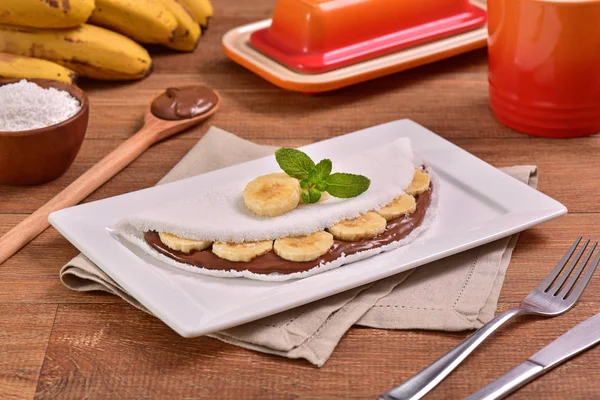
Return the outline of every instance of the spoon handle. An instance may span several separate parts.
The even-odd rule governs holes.
[[[148,124],[120,145],[100,161],[79,177],[53,198],[5,234],[0,239],[0,265],[41,233],[49,226],[48,215],[53,212],[64,208],[76,205],[109,180],[143,153],[147,149],[156,142],[156,124]]]

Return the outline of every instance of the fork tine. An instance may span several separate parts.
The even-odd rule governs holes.
[[[583,261],[578,268],[575,273],[571,275],[565,285],[563,286],[558,294],[559,297],[565,299],[572,288],[588,263],[591,257],[597,246],[598,242],[594,242],[592,247],[587,254]]]
[[[563,285],[568,277],[571,273],[581,258],[590,242],[590,239],[587,240],[572,259],[569,263],[567,267],[563,270],[555,282],[551,286],[550,288],[546,289],[548,294],[556,295]]]
[[[556,278],[560,273],[570,258],[581,241],[582,237],[576,239],[565,255],[561,258],[555,267],[551,272],[541,283],[538,287],[538,289],[544,292],[549,288]]]
[[[577,301],[586,287],[590,280],[597,267],[600,262],[600,252],[598,252],[596,256],[592,262],[590,266],[585,272],[582,278],[577,284],[573,290],[568,295],[566,300],[573,302],[573,303]]]

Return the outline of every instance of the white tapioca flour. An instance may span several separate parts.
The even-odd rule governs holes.
[[[41,128],[57,124],[68,119],[77,113],[81,107],[80,102],[65,91],[53,88],[45,89],[32,82],[22,80],[16,83],[0,86],[0,131],[21,131]]]

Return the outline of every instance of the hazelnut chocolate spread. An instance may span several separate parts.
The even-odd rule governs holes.
[[[157,232],[151,231],[144,233],[144,238],[151,247],[176,261],[209,269],[242,271],[247,270],[254,273],[267,274],[275,272],[283,274],[306,271],[323,263],[330,262],[338,258],[343,254],[347,256],[355,253],[380,247],[401,240],[422,223],[431,202],[431,193],[434,187],[430,186],[429,190],[417,197],[416,211],[409,215],[397,218],[388,222],[385,231],[374,238],[354,242],[338,240],[334,240],[334,244],[326,254],[312,261],[304,262],[296,262],[285,260],[271,251],[248,262],[234,262],[222,259],[212,253],[210,249],[188,253],[172,250],[162,243]]]
[[[211,109],[217,104],[218,100],[217,94],[211,89],[205,86],[199,85],[177,88],[169,88],[152,102],[151,107],[152,114],[157,117],[164,120],[174,120],[189,119],[205,113]]]

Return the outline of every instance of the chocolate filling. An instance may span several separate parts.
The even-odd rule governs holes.
[[[214,107],[218,103],[218,98],[215,92],[211,89],[205,86],[198,85],[179,88],[169,88],[152,102],[151,107],[152,114],[157,117],[164,120],[174,120],[189,119],[205,113]]]
[[[275,272],[284,274],[307,271],[323,263],[330,262],[344,255],[348,256],[359,252],[376,248],[401,240],[422,223],[431,202],[432,185],[429,190],[417,197],[416,209],[412,214],[389,221],[384,232],[374,238],[353,242],[338,240],[334,240],[334,244],[326,254],[312,261],[306,262],[295,262],[286,260],[271,251],[248,262],[234,262],[219,258],[210,249],[188,253],[172,250],[162,243],[157,232],[151,231],[144,233],[144,238],[151,247],[163,254],[179,262],[216,270],[231,270],[242,271],[247,270],[254,273],[267,274]]]

